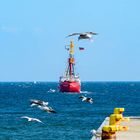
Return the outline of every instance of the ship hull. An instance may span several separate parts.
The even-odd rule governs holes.
[[[59,88],[60,92],[71,92],[80,93],[81,87],[79,82],[77,82],[71,81],[73,82],[69,81],[63,81],[65,82],[60,82]]]

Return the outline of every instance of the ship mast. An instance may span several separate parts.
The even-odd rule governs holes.
[[[67,75],[71,76],[69,77],[71,78],[75,75],[74,70],[75,59],[74,58],[74,44],[72,40],[70,43],[69,53],[68,64],[68,68],[66,74]]]

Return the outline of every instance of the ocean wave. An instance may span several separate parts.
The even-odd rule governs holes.
[[[88,91],[80,91],[80,93],[89,94],[90,94],[94,92]]]

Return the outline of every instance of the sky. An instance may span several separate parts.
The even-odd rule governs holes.
[[[81,81],[140,81],[140,15],[139,0],[85,0],[72,0],[68,1],[64,0],[25,0],[21,1],[17,0],[0,0],[0,82],[11,81],[59,81],[59,77],[65,72],[68,57],[68,53],[65,49],[65,45],[69,45],[70,41],[73,40],[75,47],[75,71],[80,75]],[[94,41],[82,40],[78,41],[76,35],[70,38],[66,38],[67,35],[77,32],[86,32],[90,31],[98,33],[98,35],[94,37]],[[84,47],[85,51],[79,51],[77,47]]]

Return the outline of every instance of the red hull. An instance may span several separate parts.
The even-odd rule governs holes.
[[[75,92],[80,93],[80,91],[81,87],[79,82],[77,82],[71,81],[73,82],[67,81],[63,81],[65,82],[60,82],[60,87],[59,85],[60,90],[59,88],[60,92]]]

